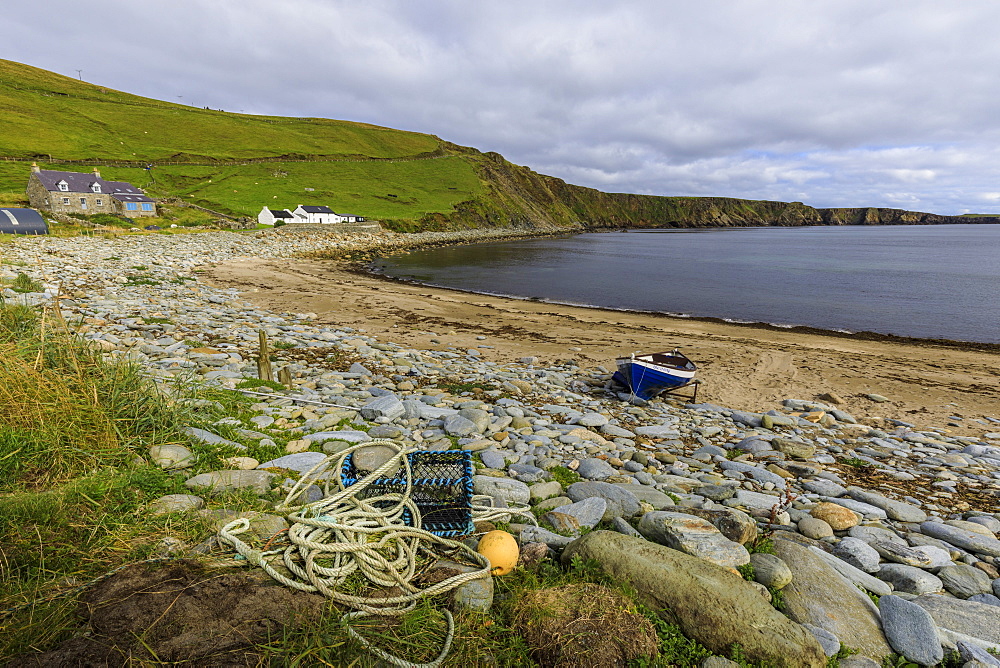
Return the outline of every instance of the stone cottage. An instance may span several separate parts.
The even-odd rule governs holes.
[[[157,216],[155,201],[138,188],[129,183],[103,180],[97,168],[90,173],[43,170],[33,163],[26,191],[32,207],[59,213],[79,213],[90,214],[105,213],[122,215],[132,218]]]

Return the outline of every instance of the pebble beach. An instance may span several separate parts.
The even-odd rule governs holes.
[[[788,656],[787,665],[812,665],[847,646],[857,652],[840,666],[875,666],[894,652],[919,665],[934,665],[956,650],[967,666],[1000,666],[1000,595],[1000,352],[989,348],[921,341],[867,340],[530,302],[396,283],[358,272],[351,260],[426,244],[501,238],[514,232],[333,234],[262,232],[20,238],[0,246],[0,280],[24,273],[43,284],[43,293],[0,292],[6,301],[52,306],[83,337],[110,357],[133,360],[164,387],[181,378],[230,390],[256,377],[259,330],[265,331],[292,386],[283,391],[257,387],[250,423],[228,418],[239,440],[191,427],[190,437],[233,450],[232,468],[189,477],[190,494],[162,498],[149,512],[201,512],[214,490],[245,486],[263,493],[289,483],[273,469],[304,473],[329,454],[382,437],[427,450],[465,449],[473,452],[475,493],[491,496],[499,507],[531,505],[540,518],[538,527],[511,517],[511,530],[522,546],[544,544],[552,557],[572,551],[601,561],[610,550],[626,571],[640,568],[620,554],[646,554],[633,546],[651,543],[711,565],[722,580],[751,563],[753,579],[701,603],[741,618],[714,624],[719,634],[749,629],[752,612],[782,591],[783,614],[802,635],[761,631],[759,656]],[[697,399],[665,397],[648,402],[629,401],[609,383],[616,356],[636,350],[670,349],[679,344],[699,365],[702,382]],[[677,575],[647,595],[691,618],[706,614],[669,592],[694,586]],[[149,464],[184,473],[193,454],[182,445],[163,445],[148,453]],[[237,453],[248,442],[281,446],[280,456],[264,462]],[[763,532],[774,541],[773,555],[747,550]],[[286,520],[267,514],[254,519],[268,536]],[[489,605],[487,593],[469,596],[470,607]]]

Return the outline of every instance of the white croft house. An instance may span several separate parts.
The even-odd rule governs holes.
[[[329,224],[363,222],[365,219],[361,216],[337,213],[325,206],[310,206],[300,205],[291,212],[298,219],[305,219],[294,222],[301,222],[319,224]]]
[[[258,215],[258,223],[268,225],[273,225],[279,221],[286,223],[321,224],[353,223],[366,221],[363,216],[337,213],[325,206],[311,206],[299,205],[294,211],[282,210],[274,210],[264,207]]]
[[[280,221],[286,223],[293,222],[294,216],[292,213],[286,210],[275,210],[264,207],[258,215],[258,224],[273,225]]]

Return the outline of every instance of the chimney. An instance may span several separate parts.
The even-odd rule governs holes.
[[[31,170],[33,173],[37,173],[41,171],[36,162],[33,162],[31,166]]]
[[[95,178],[100,179],[101,175],[97,167],[94,167],[93,172]]]

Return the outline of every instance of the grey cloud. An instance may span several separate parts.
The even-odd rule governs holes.
[[[168,3],[48,1],[44,18],[25,2],[5,10],[6,31],[20,37],[7,43],[5,57],[73,76],[79,67],[88,81],[160,99],[253,113],[341,118],[436,134],[448,140],[502,153],[510,160],[579,184],[611,190],[659,194],[712,195],[804,201],[817,206],[902,206],[945,213],[999,208],[1000,97],[996,95],[1000,44],[993,36],[1000,7],[991,1],[878,3],[856,0],[801,2],[770,0],[683,2],[509,1],[502,3],[306,0],[174,0]]]

